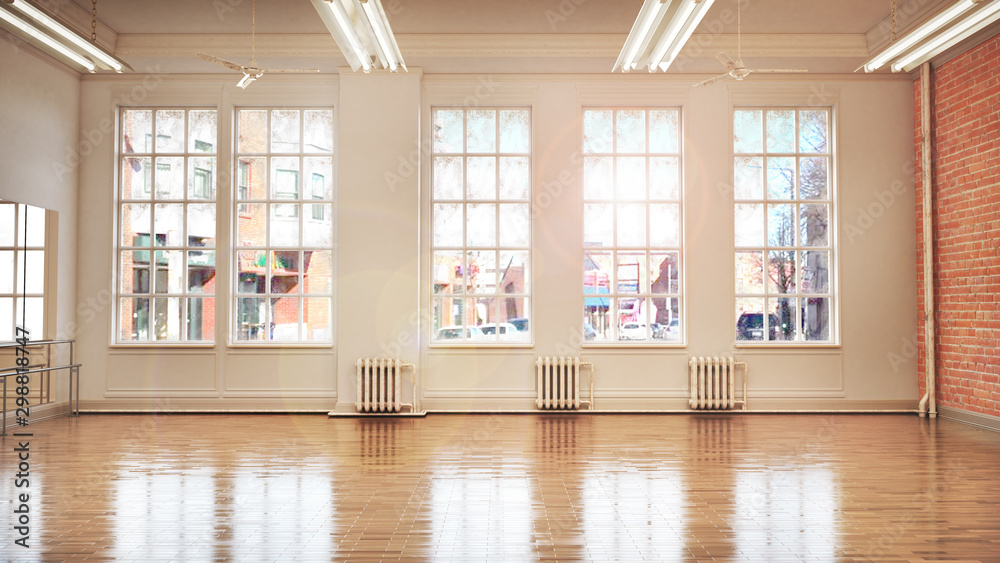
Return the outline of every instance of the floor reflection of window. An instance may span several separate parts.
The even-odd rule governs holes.
[[[533,558],[531,503],[528,479],[524,477],[478,478],[464,473],[453,478],[439,478],[434,480],[431,489],[432,503],[431,516],[434,538],[431,544],[452,550],[446,556],[452,560],[485,560],[488,545],[491,555],[510,561],[519,560],[524,561]]]
[[[809,559],[830,561],[836,558],[835,548],[838,544],[837,513],[839,509],[833,474],[828,468],[798,468],[785,471],[742,471],[738,473],[736,487],[736,516],[732,526],[736,534],[735,544],[745,551],[742,555],[759,560],[774,560],[808,555]]]
[[[682,560],[685,554],[685,543],[688,532],[685,520],[685,496],[682,479],[676,475],[679,469],[662,470],[645,467],[629,467],[630,471],[623,471],[623,463],[608,468],[592,467],[592,474],[585,478],[583,494],[583,533],[596,560],[606,559],[677,561]]]

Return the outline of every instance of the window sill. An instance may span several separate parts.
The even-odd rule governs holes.
[[[686,342],[643,342],[637,341],[633,342],[629,341],[611,342],[596,342],[589,341],[581,343],[581,348],[586,349],[633,349],[656,350],[675,350],[688,348]]]
[[[738,343],[733,345],[734,349],[742,351],[752,352],[757,351],[780,351],[785,352],[799,350],[803,351],[826,350],[842,350],[842,345],[834,343],[796,343],[792,344],[786,343]]]

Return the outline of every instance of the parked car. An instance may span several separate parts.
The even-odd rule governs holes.
[[[619,340],[645,340],[647,337],[647,325],[643,323],[631,322],[627,322],[619,326]]]
[[[494,340],[495,335],[498,335],[500,341],[516,341],[527,340],[527,334],[519,331],[515,325],[509,322],[501,323],[489,323],[478,325],[478,327],[487,340]]]
[[[745,341],[750,340],[764,340],[764,320],[763,313],[756,313],[746,312],[741,314],[737,322],[737,340]],[[770,314],[768,320],[769,324],[768,331],[768,340],[775,340],[779,323],[778,317],[774,314]]]
[[[435,340],[461,340],[463,337],[463,326],[447,326],[438,329]],[[481,329],[477,326],[464,327],[464,332],[466,340],[483,340],[485,336]]]
[[[508,321],[516,327],[518,331],[527,332],[529,329],[529,318],[513,318]]]

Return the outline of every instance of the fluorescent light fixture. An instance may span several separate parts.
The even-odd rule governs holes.
[[[400,68],[407,70],[380,0],[311,0],[321,18],[340,48],[352,69],[370,72],[373,68],[386,69],[395,72]]]
[[[908,71],[937,54],[959,42],[996,20],[1000,4],[1000,0],[958,0],[948,7],[939,12],[865,62],[861,68],[870,73],[889,63],[892,72]]]
[[[246,89],[245,88],[254,81],[260,76],[255,74],[246,73],[243,77],[236,85],[242,89]]]
[[[650,72],[667,70],[714,1],[715,0],[645,0],[635,23],[632,28],[613,69],[628,72],[637,68],[648,67]]]
[[[0,19],[12,25],[17,31],[34,40],[88,72],[94,72],[98,69],[113,70],[121,74],[125,68],[132,70],[131,67],[97,44],[44,12],[25,0],[3,0],[0,4]]]

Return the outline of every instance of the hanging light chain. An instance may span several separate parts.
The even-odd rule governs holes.
[[[96,43],[97,39],[97,0],[92,0],[92,32],[91,37],[92,41]]]
[[[896,12],[896,0],[890,0],[891,8],[891,42],[895,42],[897,33]]]

